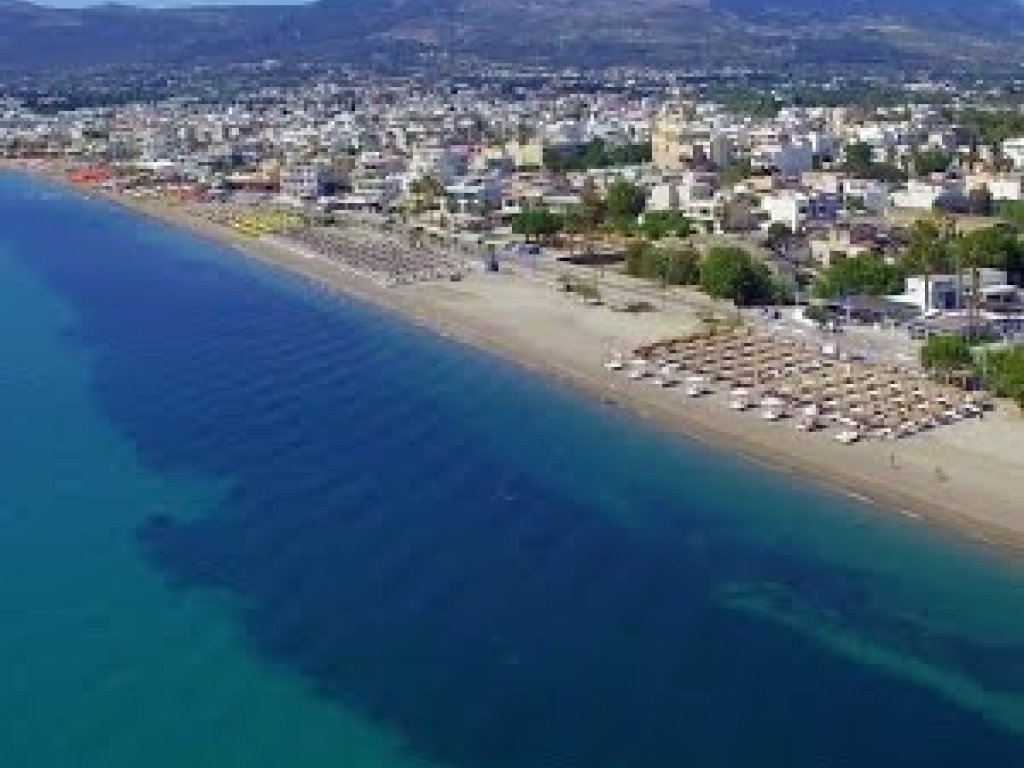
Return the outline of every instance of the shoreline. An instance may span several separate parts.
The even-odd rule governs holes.
[[[593,349],[568,354],[542,339],[517,333],[516,326],[481,312],[479,296],[465,297],[471,287],[432,283],[387,288],[364,276],[321,259],[299,254],[280,243],[249,237],[199,217],[171,203],[141,200],[71,184],[57,171],[0,163],[1,169],[48,181],[76,194],[99,200],[234,249],[239,255],[304,277],[330,290],[395,313],[418,326],[509,361],[590,398],[597,405],[621,411],[664,434],[703,444],[771,472],[793,475],[816,489],[832,492],[882,514],[896,514],[910,523],[926,525],[989,548],[1024,556],[1024,501],[1014,492],[1024,474],[1024,455],[997,467],[984,452],[971,450],[970,434],[958,441],[932,435],[915,437],[891,446],[878,443],[841,446],[797,433],[787,425],[765,425],[747,415],[732,413],[710,398],[694,401],[605,371]],[[1018,453],[1024,454],[1024,422],[1001,405],[998,413],[988,415],[975,430],[1005,429],[1011,444],[1019,436]],[[940,481],[937,470],[960,459],[966,462]],[[522,279],[497,275],[493,281]]]

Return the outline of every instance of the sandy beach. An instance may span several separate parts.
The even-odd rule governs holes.
[[[460,282],[437,281],[387,287],[268,236],[254,239],[190,213],[185,206],[162,201],[134,199],[87,190],[77,190],[110,199],[133,210],[234,247],[245,254],[299,273],[328,287],[373,302],[443,334],[503,356],[654,423],[659,428],[721,447],[877,504],[881,514],[895,510],[914,519],[935,524],[996,546],[1024,554],[1024,503],[1018,487],[1024,475],[1024,419],[1013,405],[1001,403],[983,418],[963,421],[892,443],[868,442],[842,446],[822,434],[800,434],[791,423],[773,423],[727,409],[724,395],[696,399],[606,370],[600,365],[612,350],[627,351],[642,343],[695,330],[700,325],[694,313],[673,305],[645,315],[615,312],[606,306],[590,306],[557,292],[551,278],[524,273],[472,271]]]

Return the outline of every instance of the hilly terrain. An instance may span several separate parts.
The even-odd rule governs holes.
[[[731,64],[769,67],[820,63],[952,66],[971,65],[1017,65],[1024,42],[1024,7],[1016,0],[968,3],[945,0],[323,0],[302,6],[232,6],[152,10],[112,4],[85,9],[53,9],[18,0],[0,0],[0,67],[8,69],[61,68],[133,64],[239,63],[267,60],[395,64],[442,56],[471,56],[497,61],[579,65],[642,64],[665,66],[718,66]]]

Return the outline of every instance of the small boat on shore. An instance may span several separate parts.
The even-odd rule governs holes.
[[[817,404],[811,404],[807,405],[801,410],[799,419],[797,420],[796,427],[797,431],[808,432],[816,431],[824,427],[824,423],[820,408]]]
[[[654,383],[659,386],[667,388],[675,385],[679,382],[676,377],[678,366],[671,363],[666,363],[659,368],[654,378]]]
[[[821,429],[823,425],[817,417],[802,415],[797,421],[795,427],[798,431],[805,432],[812,432]]]
[[[735,411],[745,411],[751,407],[750,394],[749,390],[745,388],[737,388],[730,391],[729,408]]]
[[[834,436],[834,439],[839,443],[847,445],[857,442],[860,438],[859,432],[855,430],[843,430]]]
[[[635,360],[630,363],[629,369],[627,373],[627,377],[632,380],[639,380],[647,377],[650,373],[646,361],[642,361],[639,363]]]
[[[777,421],[783,418],[786,414],[786,403],[781,398],[769,396],[762,399],[760,404],[761,408],[761,418],[767,421]]]
[[[693,375],[686,378],[685,392],[687,396],[695,398],[710,394],[711,391],[708,380],[705,376]]]

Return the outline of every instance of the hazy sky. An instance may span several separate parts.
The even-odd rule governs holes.
[[[300,4],[308,0],[118,0],[123,3],[142,7],[178,7],[202,5],[238,5],[243,4],[256,5]],[[29,0],[37,4],[55,7],[71,8],[100,5],[110,0]]]

